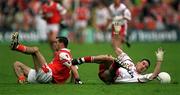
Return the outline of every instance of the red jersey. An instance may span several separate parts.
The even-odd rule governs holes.
[[[54,81],[52,82],[59,83],[63,83],[69,78],[70,74],[70,69],[67,67],[70,66],[70,63],[72,59],[72,57],[70,53],[70,50],[69,50],[65,48],[63,49],[62,49],[54,53],[54,57],[51,63],[47,65],[51,68],[52,72],[53,79]]]
[[[46,4],[45,3],[42,7],[42,11],[45,18],[48,24],[56,24],[60,23],[60,22],[62,18],[62,14],[63,16],[66,12],[66,9],[59,4],[55,2],[54,2],[50,3],[50,5]]]
[[[80,7],[76,9],[76,17],[77,15],[76,19],[79,20],[88,20],[89,18],[89,12],[88,8],[84,7]]]

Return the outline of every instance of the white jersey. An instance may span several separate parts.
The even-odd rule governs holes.
[[[123,83],[138,82],[146,82],[150,80],[151,79],[149,79],[152,74],[151,72],[151,74],[147,74],[143,75],[139,74],[136,72],[136,68],[130,57],[125,53],[122,53],[122,54],[118,56],[118,62],[122,67],[119,68],[116,73],[117,78],[115,79],[115,83]]]
[[[116,7],[116,9],[114,4],[111,4],[109,7],[109,9],[110,10],[112,17],[112,24],[114,28],[113,32],[115,29],[116,34],[119,34],[120,30],[121,32],[121,27],[124,26],[125,26],[125,30],[123,30],[123,34],[126,35],[127,34],[127,30],[128,24],[127,24],[130,19],[131,21],[131,14],[128,8],[122,3],[120,3],[119,7]]]
[[[122,16],[129,20],[131,20],[131,14],[129,10],[126,6],[125,4],[121,3],[119,7],[115,8],[114,4],[111,4],[109,7],[111,14],[113,18],[117,16]]]

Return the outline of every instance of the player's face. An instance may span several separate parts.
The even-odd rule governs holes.
[[[58,49],[58,40],[54,40],[56,41],[53,41],[52,45],[52,49],[55,51],[59,50]]]
[[[62,48],[62,44],[64,43],[60,43],[57,38],[55,42],[54,40],[53,46],[52,44],[53,47],[53,50],[57,51]]]
[[[136,68],[138,73],[142,73],[146,71],[147,70],[149,65],[147,61],[146,60],[142,60],[144,61],[141,61],[136,64]]]

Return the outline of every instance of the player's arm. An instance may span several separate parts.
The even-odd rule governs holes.
[[[160,68],[163,61],[164,53],[163,49],[162,48],[158,48],[158,50],[156,52],[156,56],[157,60],[155,68],[152,74],[149,79],[152,80],[156,78],[160,72]]]
[[[60,14],[60,15],[64,15],[68,12],[67,11],[62,5],[58,4],[57,5],[57,9],[59,10]]]
[[[131,19],[131,14],[130,10],[126,8],[124,11],[122,16],[124,16],[122,17],[128,21],[132,20]]]
[[[74,79],[76,84],[82,84],[82,83],[79,77],[78,71],[76,66],[72,65],[71,60],[71,58],[69,54],[65,53],[61,53],[59,54],[60,60],[63,60],[63,65],[67,66],[72,72],[73,74]]]
[[[158,75],[160,71],[160,68],[163,60],[164,50],[163,52],[162,48],[158,48],[157,53],[156,51],[156,56],[157,60],[155,68],[153,72],[153,73],[142,75],[138,78],[138,81],[141,82],[147,82],[156,78]]]
[[[65,25],[66,21],[65,23],[65,19],[67,15],[67,11],[62,5],[58,4],[57,5],[57,9],[58,9],[60,14],[62,17],[62,21],[60,23],[63,25]]]
[[[77,68],[77,66],[73,65],[71,65],[70,68],[73,74],[75,84],[82,84],[81,79],[80,81],[79,74]]]

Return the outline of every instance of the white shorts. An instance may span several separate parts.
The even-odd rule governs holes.
[[[82,28],[86,28],[87,26],[87,21],[85,20],[81,20],[83,21],[76,21],[75,26],[76,29]]]
[[[47,33],[52,32],[59,32],[59,24],[48,24],[47,27]]]
[[[34,69],[31,69],[28,75],[27,81],[30,83],[48,83],[52,81],[52,71],[47,65],[47,67],[49,70],[50,71],[46,73],[41,69],[39,69],[37,73]]]

